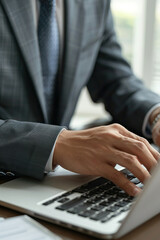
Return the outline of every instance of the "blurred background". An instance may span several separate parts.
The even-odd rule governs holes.
[[[112,11],[114,19],[116,29],[119,41],[122,47],[124,57],[128,60],[132,67],[136,75],[142,79],[147,87],[160,94],[160,0],[112,0]],[[93,121],[99,119],[108,118],[109,116],[105,111],[103,105],[99,104],[94,104],[91,100],[86,89],[84,89],[81,95],[76,109],[75,114],[71,122],[71,127],[76,128]]]

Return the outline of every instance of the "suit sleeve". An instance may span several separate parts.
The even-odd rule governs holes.
[[[91,96],[94,102],[100,102],[104,103],[105,109],[110,112],[112,116],[114,121],[119,123],[138,134],[142,135],[142,127],[144,119],[146,114],[155,104],[160,103],[160,96],[148,90],[143,84],[133,73],[130,66],[127,62],[123,57],[121,52],[121,48],[117,40],[116,34],[114,28],[114,24],[110,7],[110,1],[107,1],[106,5],[107,4],[104,23],[104,30],[101,43],[94,70],[91,78],[88,83],[88,89]]]
[[[45,167],[53,146],[56,139],[59,133],[64,127],[55,126],[44,124],[37,123],[21,122],[13,120],[0,120],[0,170],[4,171],[9,171],[14,173],[18,175],[33,177],[39,179],[43,179]]]

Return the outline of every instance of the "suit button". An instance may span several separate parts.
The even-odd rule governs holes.
[[[6,175],[9,177],[15,177],[15,174],[11,172],[6,172]]]
[[[2,171],[0,171],[0,177],[5,177],[6,175],[6,173]]]

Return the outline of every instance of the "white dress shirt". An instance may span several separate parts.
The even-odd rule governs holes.
[[[56,9],[56,13],[58,25],[60,38],[60,66],[61,66],[63,50],[64,34],[64,4],[63,0],[56,0],[56,5],[57,3]],[[151,138],[152,137],[151,132],[151,128],[149,124],[149,117],[152,111],[159,107],[160,107],[160,103],[158,104],[157,104],[149,110],[145,117],[142,128],[142,131],[145,137]],[[39,0],[30,0],[32,4],[33,8],[34,23],[37,30],[39,14],[39,9],[40,5]],[[54,150],[56,144],[57,138],[53,147],[50,155],[46,165],[45,170],[47,172],[53,171],[54,170],[52,166]],[[62,129],[61,133],[64,129]]]

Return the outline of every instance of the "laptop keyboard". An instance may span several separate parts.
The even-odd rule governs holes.
[[[58,203],[57,210],[61,211],[65,211],[71,214],[75,214],[80,216],[84,218],[89,218],[95,221],[100,221],[104,223],[120,214],[129,210],[134,201],[134,197],[132,197],[127,194],[113,183],[105,178],[100,177],[81,186],[63,194],[55,198],[49,200],[43,203],[44,206],[47,206],[56,202]],[[138,187],[143,188],[143,184],[131,173],[126,169],[122,171],[130,181],[137,185]]]

